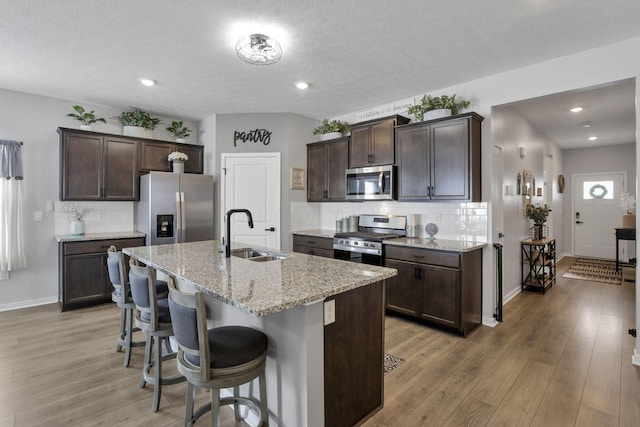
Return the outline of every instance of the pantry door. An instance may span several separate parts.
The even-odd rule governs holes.
[[[254,229],[249,228],[247,218],[244,213],[234,213],[231,218],[231,242],[236,242],[232,247],[237,247],[239,243],[276,249],[280,249],[281,239],[280,207],[281,187],[280,153],[221,153],[221,160],[222,165],[221,174],[221,198],[222,202],[221,211],[221,236],[225,235],[225,213],[231,209],[249,209],[252,214]]]
[[[611,259],[615,259],[615,228],[622,227],[622,209],[620,205],[620,195],[625,192],[626,172],[613,172],[611,173],[587,174],[576,174],[572,176],[572,182],[573,204],[572,215],[574,238],[574,255],[579,256]]]

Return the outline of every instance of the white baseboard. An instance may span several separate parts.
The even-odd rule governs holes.
[[[482,318],[482,323],[484,326],[493,327],[497,326],[499,323],[494,317],[484,316]]]
[[[43,298],[39,299],[31,300],[20,301],[15,303],[5,304],[0,305],[0,312],[18,309],[31,307],[48,304],[59,302],[57,297],[49,297],[47,298]]]

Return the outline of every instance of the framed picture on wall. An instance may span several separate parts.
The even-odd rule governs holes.
[[[290,174],[290,188],[295,189],[304,190],[304,169],[300,168],[292,167]]]

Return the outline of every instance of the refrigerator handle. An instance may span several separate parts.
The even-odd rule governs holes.
[[[184,196],[184,192],[180,192],[180,196],[181,218],[181,229],[184,230],[186,229],[186,205]]]
[[[180,193],[176,191],[175,195],[176,199],[176,229],[178,237],[178,241],[180,241],[179,238],[180,231],[182,227],[182,211],[180,201]]]

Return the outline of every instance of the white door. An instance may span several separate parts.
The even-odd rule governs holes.
[[[221,236],[225,235],[226,226],[225,222],[226,212],[232,209],[248,209],[252,215],[254,228],[249,228],[247,218],[244,213],[236,213],[231,216],[231,234],[230,239],[233,249],[239,243],[246,245],[280,249],[280,192],[281,186],[280,153],[221,153],[222,170],[221,197],[222,202],[221,217],[222,221]]]
[[[574,255],[580,256],[615,259],[615,229],[622,226],[622,209],[620,205],[620,196],[625,190],[626,172],[614,172],[612,173],[588,174],[577,174],[572,176],[573,210],[572,208],[574,237]]]

